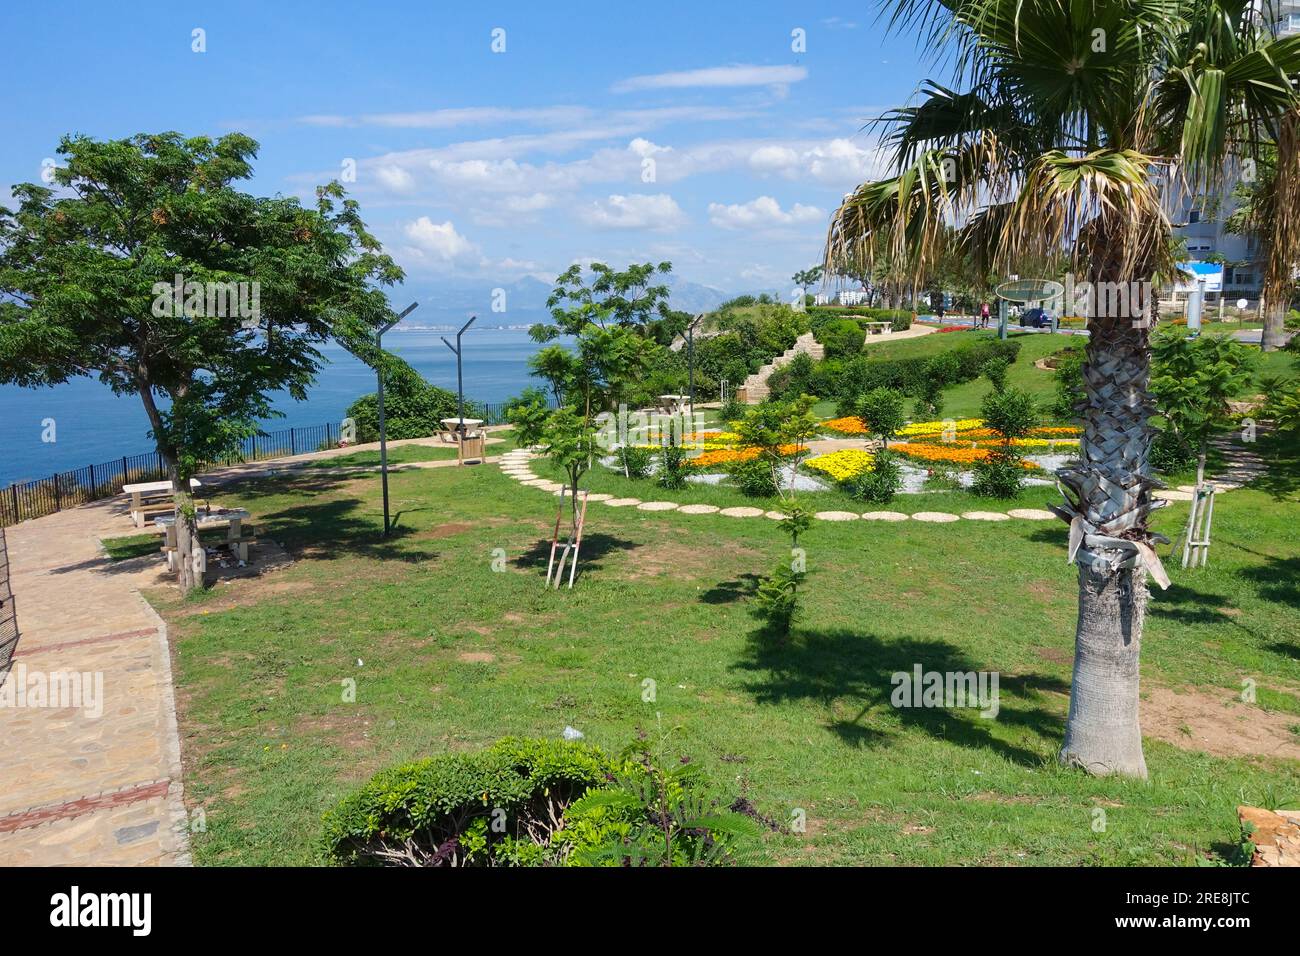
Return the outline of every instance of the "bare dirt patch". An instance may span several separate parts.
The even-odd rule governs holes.
[[[1064,664],[1072,664],[1073,656],[1072,652],[1063,649],[1043,646],[1033,648],[1034,653],[1042,659],[1053,663]]]
[[[491,663],[495,662],[497,658],[494,654],[487,652],[464,652],[457,655],[457,660],[464,663]]]
[[[629,577],[634,580],[651,577],[671,576],[681,578],[693,578],[706,571],[711,572],[717,567],[719,552],[691,543],[662,539],[633,549],[628,555]],[[756,550],[731,546],[726,553],[727,560],[739,567],[750,556],[757,558],[761,556]]]
[[[1167,687],[1153,687],[1140,703],[1140,722],[1143,733],[1183,749],[1202,751],[1221,757],[1260,757],[1300,759],[1300,742],[1288,728],[1295,723],[1294,715],[1266,711],[1235,699],[1228,691],[1175,690]]]

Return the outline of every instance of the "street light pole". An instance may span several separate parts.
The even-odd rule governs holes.
[[[459,428],[462,438],[464,433],[463,394],[462,360],[461,347],[461,338],[464,333],[476,319],[476,316],[472,316],[456,334],[456,345],[452,346],[445,336],[441,337],[444,343],[456,355],[457,363],[458,405]]]
[[[386,449],[386,427],[383,366],[377,370],[377,396],[379,436],[381,460],[381,474],[384,520],[384,537],[388,536],[391,528],[390,518],[387,454]],[[417,308],[418,302],[411,304],[393,320],[377,330],[375,334],[376,348],[382,352],[382,335],[391,329],[399,322]]]
[[[687,329],[689,392],[690,414],[694,417],[695,389],[693,343],[693,334],[695,328],[703,318],[703,314],[699,314],[692,320]]]

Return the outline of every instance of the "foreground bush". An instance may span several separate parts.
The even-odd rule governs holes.
[[[613,759],[592,745],[563,741],[505,738],[485,750],[466,754],[446,754],[382,771],[323,816],[322,851],[327,862],[338,866],[689,865],[725,863],[761,831],[751,818],[726,810],[704,795],[701,775],[687,761],[667,768],[644,750],[631,750]]]

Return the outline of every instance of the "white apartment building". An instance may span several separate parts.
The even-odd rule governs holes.
[[[1226,232],[1223,225],[1234,207],[1230,194],[1216,201],[1206,201],[1205,197],[1189,201],[1176,221],[1174,232],[1186,240],[1190,260],[1204,260],[1212,256],[1222,256],[1226,263],[1224,267],[1224,299],[1230,302],[1245,297],[1252,308],[1257,306],[1262,280],[1263,266],[1259,244],[1252,239]],[[1266,19],[1278,37],[1300,34],[1300,0],[1262,0],[1261,8],[1267,10]],[[1215,295],[1208,295],[1212,302]]]

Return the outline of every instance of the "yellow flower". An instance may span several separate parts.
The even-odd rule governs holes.
[[[857,476],[869,469],[874,459],[872,455],[864,451],[855,449],[843,449],[811,458],[805,464],[810,468],[823,472],[838,481],[843,481]]]

